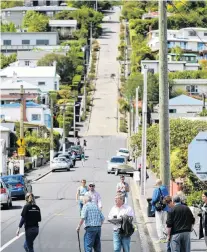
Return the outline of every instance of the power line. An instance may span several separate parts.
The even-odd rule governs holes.
[[[169,3],[170,4],[173,6],[174,10],[176,10],[176,12],[178,15],[179,13],[181,17],[184,22],[187,26],[187,28],[189,28],[193,31],[194,31],[196,35],[200,40],[207,49],[207,47],[205,43],[207,43],[207,42],[204,42],[201,37],[197,34],[196,29],[195,31],[192,27],[188,26],[188,24],[185,19],[185,18],[182,14],[177,8],[171,0]]]

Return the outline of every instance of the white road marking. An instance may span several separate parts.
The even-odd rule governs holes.
[[[5,244],[0,248],[0,252],[2,251],[15,241],[21,237],[21,236],[25,234],[25,232],[22,232],[18,235],[20,236],[17,236],[12,239]]]

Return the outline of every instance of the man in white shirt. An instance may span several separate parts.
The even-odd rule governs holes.
[[[123,216],[125,215],[134,217],[134,212],[132,208],[124,203],[124,198],[121,194],[117,194],[115,198],[115,206],[113,206],[108,216],[109,220],[114,219],[120,219],[122,215]],[[121,237],[119,234],[119,229],[121,228],[121,224],[117,224],[119,223],[113,225],[113,240],[114,252],[121,252],[121,248],[123,247],[123,251],[126,252],[130,252],[130,245],[131,237]]]
[[[118,183],[116,189],[118,194],[119,193],[123,195],[124,198],[125,196],[125,204],[129,203],[128,202],[128,199],[129,185],[126,181],[125,183],[125,176],[123,175],[120,176],[121,181]]]
[[[96,204],[99,208],[100,210],[102,209],[102,205],[101,198],[99,193],[95,191],[95,183],[91,182],[92,183],[89,183],[88,191],[84,194],[87,196],[90,196],[92,198],[92,202]]]

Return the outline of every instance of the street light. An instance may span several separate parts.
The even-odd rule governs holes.
[[[74,139],[76,136],[76,107],[80,106],[79,102],[78,104],[76,104],[74,102],[73,108],[74,106],[74,119],[73,123],[74,133]]]
[[[65,139],[65,119],[66,105],[68,104],[63,104],[65,105],[60,106],[61,111],[62,109],[63,115],[63,152],[64,154],[66,150]]]

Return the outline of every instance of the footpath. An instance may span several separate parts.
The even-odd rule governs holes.
[[[137,205],[137,201],[140,208],[139,211],[141,211],[143,215],[143,219],[144,225],[147,229],[149,234],[150,239],[151,237],[151,242],[155,251],[158,252],[165,252],[166,250],[166,243],[157,244],[156,242],[158,239],[158,235],[157,237],[155,218],[153,217],[148,217],[147,210],[148,204],[147,200],[148,198],[152,198],[152,194],[155,187],[156,179],[157,179],[154,173],[148,170],[149,178],[146,182],[146,195],[142,196],[140,192],[140,187],[137,181],[133,180],[131,180],[131,189],[133,197],[133,202],[135,206]],[[202,252],[207,251],[205,244],[204,239],[199,240],[198,238],[199,228],[199,219],[195,214],[196,222],[194,226],[195,233],[194,230],[191,234],[191,251],[196,252]]]
[[[49,162],[43,166],[37,168],[33,168],[30,172],[26,173],[25,172],[25,177],[29,180],[33,182],[42,178],[51,172],[51,170]]]

